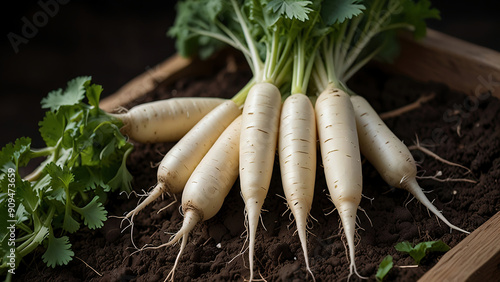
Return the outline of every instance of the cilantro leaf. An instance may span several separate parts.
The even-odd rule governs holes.
[[[126,167],[126,160],[128,156],[131,152],[133,148],[133,147],[130,146],[125,153],[120,167],[119,168],[116,174],[107,184],[111,189],[113,192],[117,189],[121,189],[123,191],[127,192],[131,192],[132,190],[131,183],[133,178],[132,176]]]
[[[55,191],[54,187],[60,187],[64,189],[68,189],[70,184],[74,179],[74,175],[72,174],[67,166],[62,167],[62,168],[55,163],[53,162],[52,162],[47,165],[45,169],[47,172],[51,177],[51,185]]]
[[[83,100],[85,92],[84,84],[92,78],[88,76],[81,76],[83,77],[78,77],[68,82],[65,90],[60,89],[50,92],[47,97],[43,98],[41,102],[42,108],[49,108],[53,111],[58,110],[61,106],[68,105],[74,105],[79,103]]]
[[[15,143],[10,143],[4,146],[0,152],[0,170],[7,173],[8,168],[14,168],[17,170],[18,167],[22,167],[26,165],[31,158],[31,152],[30,148],[31,144],[31,139],[26,137],[23,137],[16,139]]]
[[[90,105],[91,105],[97,108],[99,105],[100,96],[103,90],[102,86],[100,85],[92,84],[94,85],[87,86],[86,89],[86,95]]]
[[[403,242],[399,243],[395,246],[396,250],[407,253],[414,259],[416,264],[419,264],[422,259],[424,258],[427,253],[432,252],[444,252],[449,251],[450,247],[440,240],[436,241],[432,241],[422,242],[413,247],[409,242]]]
[[[103,226],[103,222],[107,220],[107,212],[104,208],[101,202],[98,201],[100,197],[95,196],[90,203],[88,203],[85,207],[81,208],[77,207],[72,208],[81,215],[84,220],[84,222],[90,229],[94,229],[99,228]]]
[[[76,220],[73,218],[72,213],[71,207],[67,208],[66,207],[66,211],[64,215],[64,219],[62,228],[66,231],[70,233],[73,233],[80,229],[80,223]]]
[[[274,13],[278,13],[290,19],[294,19],[295,18],[301,21],[309,20],[308,13],[313,10],[307,6],[313,3],[311,1],[297,0],[273,0],[268,4]]]
[[[39,124],[40,127],[39,130],[42,137],[47,146],[55,146],[64,134],[65,130],[65,116],[60,112],[56,113],[51,111],[47,111],[45,116],[43,120]]]
[[[75,253],[71,249],[71,244],[67,236],[63,236],[59,238],[54,237],[51,231],[48,238],[48,244],[47,249],[42,256],[43,261],[49,266],[53,268],[58,265],[65,265],[71,260]]]
[[[37,208],[39,204],[41,199],[37,192],[38,191],[34,191],[29,181],[22,180],[20,179],[16,179],[16,194],[17,198],[21,201],[18,203],[20,203],[19,207],[24,206],[24,207],[30,214],[34,213]]]
[[[391,255],[387,255],[382,261],[380,264],[375,277],[377,281],[382,281],[393,266],[393,258]]]
[[[365,7],[359,0],[330,0],[328,1],[323,1],[321,9],[321,15],[326,25],[330,26],[339,23],[343,23],[345,20],[350,19],[362,13]]]

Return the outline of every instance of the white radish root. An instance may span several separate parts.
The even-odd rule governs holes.
[[[426,207],[444,222],[451,228],[468,234],[469,232],[458,227],[450,223],[434,205],[429,201],[416,181],[417,168],[413,157],[407,147],[400,139],[396,137],[392,131],[388,128],[368,102],[362,96],[352,96],[351,100],[354,106],[358,134],[361,151],[368,161],[374,166],[386,183],[394,187],[404,189],[409,192]]]
[[[281,95],[279,89],[275,86],[269,83],[257,83],[250,90],[246,99],[242,116],[242,127],[240,143],[240,180],[242,196],[245,203],[245,208],[248,224],[249,255],[250,281],[253,280],[255,238],[261,210],[262,206],[267,195],[272,175],[278,136],[279,121],[281,105]]]
[[[158,183],[149,194],[146,199],[139,204],[136,208],[128,213],[124,218],[130,218],[159,197],[164,193],[171,194],[178,194],[182,191],[192,173],[205,155],[226,128],[241,112],[238,106],[233,101],[229,100],[218,106],[208,114],[193,127],[164,157],[158,168],[157,178]]]
[[[228,100],[222,98],[188,97],[184,98],[173,98],[141,104],[134,107],[125,113],[111,115],[119,119],[124,123],[121,129],[121,133],[140,143],[148,143],[171,142],[180,140],[194,125],[213,109]]]
[[[286,99],[283,105],[280,120],[278,148],[281,177],[284,191],[288,206],[294,216],[300,241],[304,256],[307,271],[315,282],[314,276],[309,265],[309,260],[307,248],[307,218],[311,209],[315,185],[317,149],[316,142],[316,122],[314,109],[308,97],[303,94],[293,94]]]
[[[348,95],[343,91],[330,85],[321,94],[318,98],[315,106],[319,139],[321,152],[327,185],[329,190],[330,196],[339,214],[342,224],[347,242],[350,263],[349,268],[350,272],[349,277],[354,273],[359,277],[364,278],[357,271],[355,261],[355,240],[356,215],[362,196],[362,180],[361,161],[353,107]]]
[[[181,228],[168,243],[158,247],[173,245],[182,238],[181,246],[177,257],[173,267],[166,279],[173,280],[176,267],[186,245],[188,236],[198,222],[204,221],[213,217],[221,208],[225,198],[236,181],[238,174],[239,145],[241,126],[241,117],[237,117],[231,124],[222,134],[209,151],[201,161],[192,174],[187,183],[182,195],[182,208],[184,215],[184,220]]]

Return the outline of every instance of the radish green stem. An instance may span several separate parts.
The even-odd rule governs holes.
[[[254,77],[256,77],[256,81],[258,82],[262,81],[262,63],[259,58],[260,58],[259,54],[255,45],[255,43],[246,23],[247,21],[245,17],[242,14],[235,0],[231,0],[232,5],[236,15],[238,19],[244,34],[245,39],[250,52],[253,68],[254,73]]]

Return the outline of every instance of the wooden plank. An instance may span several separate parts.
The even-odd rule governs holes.
[[[434,281],[438,282],[449,281],[499,281],[500,277],[500,212],[499,212],[491,218],[444,255],[434,267],[425,273],[425,275],[418,280],[424,282]]]
[[[434,81],[446,84],[452,89],[471,95],[479,96],[489,90],[495,97],[500,97],[500,53],[496,51],[467,42],[428,28],[427,36],[421,40],[415,41],[410,34],[402,34],[401,39],[401,54],[392,65],[386,65],[384,69],[401,73],[409,76],[418,81]]]

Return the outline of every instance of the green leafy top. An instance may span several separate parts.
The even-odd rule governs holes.
[[[82,223],[92,229],[101,227],[107,218],[107,213],[103,205],[106,200],[106,192],[119,190],[129,191],[132,177],[126,167],[126,159],[134,147],[120,132],[121,121],[99,109],[99,101],[102,90],[101,85],[91,84],[90,77],[78,77],[68,82],[66,89],[51,92],[41,102],[43,108],[49,108],[40,124],[39,131],[47,147],[42,149],[31,149],[31,139],[22,137],[4,147],[0,152],[0,228],[0,249],[2,249],[0,260],[0,274],[7,270],[9,248],[4,224],[10,219],[15,219],[20,241],[16,243],[17,264],[26,255],[40,245],[44,245],[47,249],[42,257],[49,267],[65,264],[74,256],[68,236],[56,237],[56,231],[73,233],[78,230]],[[29,161],[43,156],[45,160],[31,173],[23,178],[20,174],[20,168],[25,167]],[[15,200],[15,212],[8,212],[9,197]],[[89,104],[82,102],[86,97]],[[15,180],[12,186],[11,178]]]
[[[425,35],[426,27],[425,20],[432,18],[439,18],[439,11],[432,8],[429,0],[367,0],[363,1],[351,0],[333,0],[331,1],[322,1],[321,14],[324,24],[332,28],[331,34],[326,38],[319,62],[316,67],[316,72],[320,79],[315,80],[319,89],[325,89],[327,82],[348,90],[345,85],[346,81],[363,66],[376,57],[390,62],[398,54],[399,48],[396,31],[402,29],[412,30],[417,39]]]
[[[295,0],[253,0],[241,1],[233,0],[229,1],[209,0],[187,0],[178,2],[177,11],[178,11],[174,26],[169,30],[168,34],[175,37],[178,50],[183,55],[190,55],[194,53],[204,51],[204,55],[209,54],[225,43],[241,51],[247,60],[254,74],[255,82],[267,81],[279,85],[284,82],[286,74],[290,74],[290,67],[291,61],[290,54],[293,41],[303,26],[302,24],[309,19],[309,15],[314,11],[312,7],[313,1]]]

